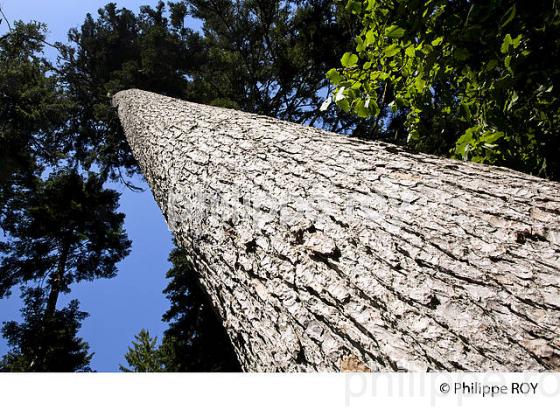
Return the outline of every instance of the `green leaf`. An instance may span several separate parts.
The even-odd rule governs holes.
[[[520,44],[522,37],[522,35],[521,34],[516,37],[516,38],[512,40],[512,45],[515,50]]]
[[[505,36],[500,49],[503,54],[506,54],[509,50],[509,48],[512,43],[512,38],[510,34],[508,34]]]
[[[385,29],[385,35],[390,38],[400,38],[405,34],[405,30],[402,28],[396,25],[391,25]]]
[[[486,65],[486,70],[489,71],[493,70],[498,65],[498,61],[495,59],[493,59],[489,61],[488,62]]]
[[[463,108],[464,115],[466,120],[469,121],[472,119],[472,113],[469,106],[466,102],[462,102],[461,105],[462,110]],[[470,133],[472,134],[473,131],[471,129]]]
[[[474,138],[474,134],[479,131],[478,126],[470,128],[466,130],[464,134],[457,140],[455,148],[455,154],[459,156],[464,160],[469,160],[469,153],[472,149],[473,145],[476,145],[476,141]]]
[[[372,116],[378,116],[380,113],[380,109],[377,103],[373,101],[371,101],[369,105],[369,107]]]
[[[336,85],[339,84],[342,79],[342,77],[338,71],[337,69],[333,68],[327,72],[326,76],[331,82],[332,83]]]
[[[392,44],[390,45],[384,49],[384,53],[386,57],[392,57],[396,55],[400,52],[400,47],[396,44]]]
[[[362,118],[366,118],[370,116],[370,112],[368,108],[365,105],[365,104],[364,100],[360,98],[361,99],[357,99],[355,103],[354,110],[358,116]]]
[[[482,135],[480,139],[484,142],[488,144],[492,144],[497,141],[504,136],[504,132],[487,132]]]
[[[390,77],[390,74],[385,72],[380,72],[379,76],[379,80],[383,81]]]
[[[455,58],[460,61],[464,61],[468,59],[470,55],[469,51],[467,49],[463,48],[459,48],[455,50],[453,55],[454,55]]]
[[[431,42],[432,46],[436,46],[440,45],[443,41],[443,38],[444,37],[440,36],[438,37]]]
[[[351,11],[354,14],[360,14],[362,9],[362,5],[361,1],[353,0],[349,0],[345,8],[347,11]]]
[[[422,78],[421,77],[417,77],[415,81],[415,87],[419,93],[423,92],[424,89],[426,85],[426,81]]]
[[[420,139],[419,131],[415,129],[413,129],[408,133],[407,140],[408,143],[416,141]]]
[[[512,21],[516,14],[516,7],[514,3],[508,10],[504,15],[502,18],[502,21],[499,28],[503,28],[507,25]]]
[[[415,57],[415,47],[411,45],[405,49],[405,54],[410,57]]]
[[[508,70],[508,71],[512,72],[510,64],[511,64],[511,55],[509,55],[505,57],[504,61],[504,65]]]
[[[373,30],[369,30],[366,34],[365,37],[364,46],[366,47],[374,43],[375,41],[375,34]]]
[[[356,39],[357,43],[358,43],[356,47],[356,51],[359,53],[365,50],[365,44],[362,38],[361,37],[357,37]]]
[[[362,87],[362,83],[360,81],[356,81],[352,83],[351,88],[351,89],[358,90]]]
[[[341,63],[343,67],[347,67],[346,68],[355,66],[358,61],[358,56],[350,52],[346,52],[341,59]]]
[[[350,111],[350,104],[347,99],[343,99],[336,102],[337,106],[339,106],[343,111],[348,112]]]

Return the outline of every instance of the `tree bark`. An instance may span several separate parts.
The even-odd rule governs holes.
[[[410,152],[393,145],[358,140],[257,115],[189,103],[138,90],[117,93],[114,100],[128,140],[170,228],[181,245],[186,248],[226,328],[245,371],[370,370],[434,370],[507,371],[560,369],[560,184],[505,169],[445,159]]]

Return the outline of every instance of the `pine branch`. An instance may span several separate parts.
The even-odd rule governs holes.
[[[0,14],[3,18],[3,20],[5,20],[7,25],[10,32],[13,30],[11,25],[4,12],[1,6],[0,7]],[[0,38],[1,39],[2,39],[7,36],[3,36],[5,37]],[[1,23],[1,19],[0,21]]]

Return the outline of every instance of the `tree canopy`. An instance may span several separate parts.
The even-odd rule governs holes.
[[[123,228],[124,215],[116,212],[118,193],[102,188],[102,182],[94,174],[85,179],[75,171],[62,170],[53,173],[45,180],[36,178],[31,189],[20,191],[8,200],[6,217],[3,221],[3,230],[10,240],[3,246],[0,270],[0,297],[8,295],[14,286],[19,285],[23,292],[26,305],[22,311],[24,320],[23,324],[9,323],[3,328],[3,334],[14,349],[8,356],[9,369],[13,369],[15,359],[21,370],[43,371],[60,369],[68,371],[81,369],[89,363],[86,345],[76,335],[81,321],[88,315],[78,310],[78,302],[73,300],[67,308],[57,311],[57,302],[61,294],[70,292],[71,285],[82,281],[113,277],[116,273],[116,264],[129,253],[130,243]],[[81,358],[65,357],[65,364],[57,363],[64,352]],[[25,363],[29,366],[25,369],[20,367]]]
[[[505,0],[480,1],[414,0],[399,1],[379,0],[344,0],[345,8],[361,23],[361,31],[355,38],[355,48],[341,55],[341,68],[331,69],[327,75],[336,88],[331,97],[341,109],[359,116],[377,118],[374,133],[392,126],[396,132],[401,132],[401,142],[423,151],[484,163],[506,166],[526,172],[556,179],[560,178],[559,155],[560,104],[557,90],[560,73],[557,62],[560,50],[560,6],[554,1],[537,2]]]
[[[75,109],[71,111],[65,129],[65,151],[71,160],[88,169],[95,167],[104,178],[110,178],[123,181],[122,174],[132,174],[138,172],[135,161],[126,142],[115,111],[111,104],[111,98],[116,92],[130,88],[139,88],[185,99],[188,82],[187,76],[192,64],[191,42],[196,42],[197,35],[183,26],[184,12],[174,4],[170,4],[171,14],[166,13],[165,3],[159,2],[155,8],[144,6],[138,15],[125,8],[118,9],[115,3],[110,3],[99,10],[97,18],[88,14],[80,28],[69,30],[69,44],[60,44],[60,55],[59,80],[65,87]]]
[[[217,317],[208,296],[202,288],[196,271],[188,260],[186,251],[180,248],[176,248],[171,253],[169,259],[173,267],[166,273],[170,283],[163,292],[172,304],[162,319],[170,324],[165,333],[163,345],[167,347],[167,371],[239,371],[240,367],[232,346],[219,317]]]
[[[42,57],[46,29],[42,24],[16,22],[0,40],[0,117],[0,227],[3,233],[0,248],[0,297],[9,296],[13,288],[19,286],[25,305],[22,310],[23,323],[7,322],[1,331],[11,348],[0,364],[0,370],[39,371],[68,371],[87,370],[91,356],[86,343],[76,335],[87,313],[79,311],[78,300],[61,309],[57,308],[59,296],[70,291],[71,285],[82,281],[113,277],[116,273],[116,264],[129,253],[130,244],[123,227],[124,215],[117,212],[119,194],[104,187],[105,178],[87,170],[64,150],[67,139],[68,112],[76,108],[60,79],[57,68]]]
[[[129,367],[126,367],[122,365],[119,366],[120,370],[126,372],[160,372],[165,370],[166,355],[164,349],[157,345],[157,337],[152,337],[146,329],[142,329],[135,337],[135,341],[132,342],[132,347],[129,347],[128,351],[125,355],[125,358]]]
[[[77,336],[82,321],[89,315],[79,310],[79,304],[78,300],[72,300],[67,307],[54,311],[52,315],[47,318],[44,311],[47,299],[44,289],[37,287],[24,289],[23,323],[12,321],[5,323],[2,328],[2,333],[11,349],[0,361],[0,371],[17,372],[31,371],[44,372],[58,372],[91,371],[89,364],[93,355],[89,351],[89,345],[81,338]]]

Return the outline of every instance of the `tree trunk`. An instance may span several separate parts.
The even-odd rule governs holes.
[[[378,370],[459,370],[482,371],[560,370],[560,184],[508,170],[413,153],[392,145],[358,140],[257,115],[189,103],[138,90],[117,93],[114,100],[128,140],[177,241],[186,248],[226,328],[245,371]]]
[[[56,306],[62,287],[68,257],[70,250],[70,245],[67,243],[62,243],[57,268],[52,274],[49,280],[50,289],[44,314],[39,337],[44,342],[41,344],[39,344],[33,360],[31,362],[29,366],[29,371],[42,371],[44,368],[45,353],[50,346],[46,345],[44,341],[46,340],[45,335],[56,312]]]
[[[56,311],[56,306],[63,284],[67,261],[70,250],[70,246],[68,243],[64,243],[61,247],[57,269],[53,274],[50,281],[50,290],[45,311],[45,322],[49,321],[53,318]]]

